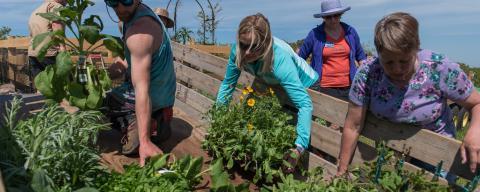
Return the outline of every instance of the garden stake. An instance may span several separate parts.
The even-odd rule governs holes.
[[[441,175],[442,168],[443,162],[443,161],[442,159],[437,165],[435,168],[434,178],[433,176],[432,181],[438,181],[438,179]]]
[[[480,168],[477,168],[476,175],[472,180],[472,181],[467,184],[466,186],[462,187],[463,190],[461,191],[466,192],[473,192],[476,188],[480,179]]]
[[[381,143],[380,146],[380,154],[378,158],[377,159],[377,163],[376,167],[375,176],[374,182],[378,184],[379,183],[379,179],[381,174],[381,169],[385,161],[385,147],[384,143]]]
[[[403,192],[409,191],[408,190],[409,186],[409,182],[407,181],[402,187],[400,191]],[[404,176],[402,176],[402,180],[405,180],[407,178]]]
[[[405,160],[405,156],[403,153],[400,159],[399,159],[396,165],[396,169],[399,174],[403,168]]]

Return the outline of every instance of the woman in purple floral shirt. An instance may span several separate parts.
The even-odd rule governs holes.
[[[409,123],[422,126],[437,133],[450,137],[454,137],[455,133],[451,112],[446,101],[450,99],[471,110],[473,115],[470,127],[466,135],[461,148],[463,164],[469,159],[471,171],[474,172],[480,160],[480,94],[473,87],[472,83],[456,63],[451,62],[441,55],[419,48],[418,21],[408,13],[393,13],[385,17],[377,23],[375,30],[375,44],[379,58],[365,64],[360,67],[355,76],[349,94],[350,102],[341,143],[341,149],[337,174],[341,175],[345,173],[356,145],[364,121],[367,108],[377,117],[398,123]]]

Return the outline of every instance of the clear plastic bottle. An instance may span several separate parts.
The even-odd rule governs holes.
[[[83,85],[87,84],[88,80],[87,71],[86,56],[82,54],[79,57],[78,63],[77,66],[77,82]]]

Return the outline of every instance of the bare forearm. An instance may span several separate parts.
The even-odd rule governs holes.
[[[475,130],[473,129],[479,130],[480,128],[480,104],[476,104],[478,105],[473,106],[470,112],[471,116],[471,121],[470,125],[469,130]]]
[[[137,124],[139,132],[139,139],[141,144],[146,142],[150,142],[150,131],[151,111],[151,103],[149,95],[147,91],[143,91],[139,90],[141,91],[136,91],[135,102],[135,108],[136,112]]]
[[[346,127],[343,132],[342,136],[340,153],[339,158],[339,170],[342,171],[346,171],[350,162],[352,155],[357,144],[359,133],[357,130],[360,128],[355,129],[349,128]]]

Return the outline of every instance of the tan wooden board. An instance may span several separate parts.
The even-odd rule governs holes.
[[[228,56],[230,52],[230,46],[228,45],[208,45],[195,44],[191,45],[188,45],[189,47],[203,51],[208,53],[219,54],[223,54]]]
[[[6,192],[5,185],[4,184],[2,174],[0,169],[0,192]]]
[[[205,52],[200,51],[195,49],[184,46],[175,42],[171,42],[173,53],[175,59],[181,62],[185,61],[191,64],[196,64],[201,63],[201,65],[195,65],[200,66],[202,70],[206,70],[212,72],[221,76],[225,73],[226,67],[226,60],[222,58],[211,55]]]
[[[310,152],[309,152],[305,154],[306,162],[309,162],[305,165],[309,170],[312,169],[313,169],[317,167],[322,167],[325,179],[326,178],[327,179],[335,176],[336,174],[336,169],[337,171],[336,165],[314,154]]]
[[[202,91],[212,97],[216,97],[221,83],[221,81],[206,74],[187,66],[176,61],[174,62],[176,75],[177,80],[179,80],[190,85],[194,88]],[[237,100],[241,94],[241,90],[236,87],[236,91],[234,91],[233,96],[234,100]]]
[[[341,137],[341,133],[336,130],[322,126],[315,122],[312,122],[311,138],[311,146],[320,150],[334,157],[338,157],[340,151]],[[354,154],[352,158],[352,166],[357,166],[361,164],[366,161],[375,161],[377,156],[375,148],[359,141],[356,149]],[[421,170],[421,169],[405,161],[404,165],[404,169],[414,172]],[[446,180],[440,177],[439,181],[443,184],[447,184]],[[433,174],[427,172],[427,178],[432,178]]]
[[[203,113],[205,113],[210,109],[213,104],[213,101],[197,92],[196,91],[185,86],[177,82],[176,99],[185,103],[191,106],[197,110]]]
[[[225,74],[228,60],[212,55],[200,50],[194,49],[196,48],[187,47],[176,42],[172,42],[172,46],[173,52],[175,59],[183,63],[188,63],[198,68],[202,71],[207,71],[213,74],[212,76],[222,81]],[[247,73],[242,73],[239,78],[238,83],[242,85],[247,86],[252,84],[255,78],[254,76]]]
[[[457,175],[470,179],[474,176],[469,170],[468,165],[461,164],[460,151],[461,142],[457,140],[443,136],[434,132],[409,125],[401,124],[395,124],[387,121],[381,120],[370,114],[367,117],[365,126],[362,135],[373,140],[385,140],[390,148],[394,149],[401,152],[405,151],[409,151],[408,155],[433,165],[437,165],[443,159],[443,168]]]

